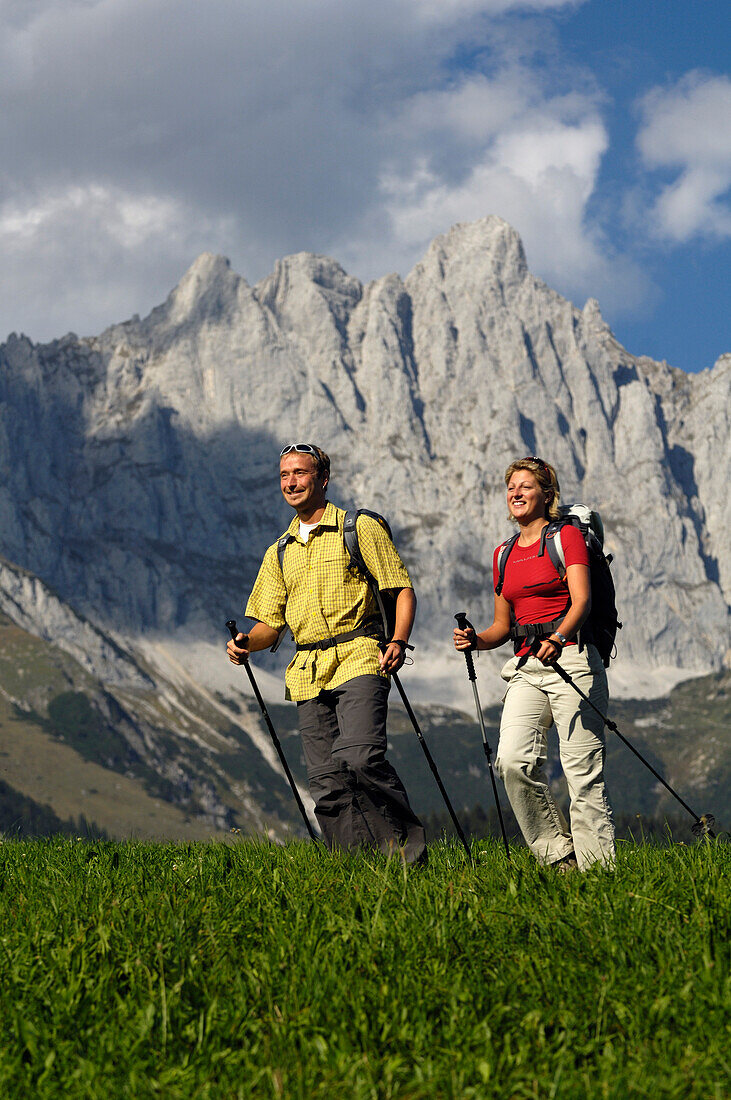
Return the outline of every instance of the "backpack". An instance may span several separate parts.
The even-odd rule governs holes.
[[[368,569],[360,549],[357,530],[357,520],[361,515],[365,515],[377,521],[392,539],[392,532],[386,519],[378,513],[365,509],[353,509],[346,512],[343,528],[343,538],[349,561],[347,568],[355,576],[360,576],[369,586],[377,602],[383,623],[386,638],[392,636],[395,619],[395,600],[387,593],[380,592],[375,579]],[[280,569],[283,573],[283,566],[285,550],[292,537],[287,531],[277,542],[277,556]]]
[[[560,518],[551,521],[542,530],[538,555],[540,558],[546,551],[560,578],[564,578],[566,570],[564,552],[561,540],[561,531],[568,523],[582,532],[588,551],[592,603],[590,612],[577,638],[580,650],[588,641],[595,645],[606,668],[616,652],[615,641],[617,632],[623,626],[617,616],[615,587],[610,569],[612,555],[605,555],[603,550],[604,528],[599,514],[583,504],[560,507]],[[497,595],[501,594],[504,582],[507,559],[519,537],[517,533],[501,546],[498,553],[498,583],[495,590]],[[548,633],[555,631],[568,610],[570,600],[560,619],[548,624],[529,624],[533,626],[551,627]],[[526,635],[525,630],[514,626],[510,634],[517,641]]]

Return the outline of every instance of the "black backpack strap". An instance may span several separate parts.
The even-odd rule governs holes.
[[[357,521],[360,516],[365,515],[377,521],[392,540],[392,532],[386,519],[378,513],[367,509],[353,509],[346,512],[343,527],[343,535],[345,547],[349,557],[349,569],[353,574],[362,576],[368,583],[381,615],[384,641],[391,636],[393,628],[393,605],[387,603],[379,589],[376,580],[368,569],[360,549],[357,530]]]
[[[511,552],[519,537],[519,533],[516,533],[499,548],[498,555],[498,581],[495,590],[496,595],[500,596],[504,585],[505,573],[507,560]]]
[[[513,641],[529,637],[539,639],[546,637],[555,632],[564,620],[566,612],[569,608],[566,608],[560,617],[549,622],[526,624],[516,624],[510,628],[510,637]]]
[[[358,516],[365,515],[377,521],[385,530],[389,538],[393,541],[392,531],[388,522],[384,516],[371,510],[365,509],[359,509],[357,513]]]
[[[293,537],[288,531],[279,538],[277,545],[277,557],[280,569],[283,575],[283,568],[284,556],[287,546]]]
[[[392,533],[389,525],[384,516],[367,509],[353,509],[346,512],[343,528],[343,536],[345,545],[349,558],[349,568],[352,572],[361,574],[371,584],[376,584],[367,567],[360,549],[357,530],[357,521],[359,517],[364,515],[376,520],[384,529],[392,540]]]
[[[351,509],[346,512],[343,527],[343,537],[346,550],[348,554],[349,562],[348,568],[354,573],[365,573],[365,564],[360,551],[357,530],[357,520],[361,510]]]

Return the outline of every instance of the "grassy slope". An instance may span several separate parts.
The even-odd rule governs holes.
[[[68,655],[31,637],[0,614],[0,781],[39,805],[38,821],[44,804],[65,822],[82,814],[114,836],[201,839],[234,825],[246,831],[285,821],[301,832],[296,807],[284,782],[276,777],[236,721],[262,728],[254,701],[245,716],[234,701],[208,698],[184,686],[145,695],[115,688],[112,705],[147,729],[154,750],[132,751],[128,738],[101,711],[110,707],[109,694]],[[665,701],[611,702],[610,714],[622,730],[700,814],[711,810],[724,828],[731,824],[731,743],[726,735],[731,717],[731,672],[682,683]],[[477,725],[473,714],[415,706],[419,721],[456,810],[492,809],[492,797]],[[622,824],[667,814],[683,827],[690,819],[614,735],[608,734],[608,781],[615,809]],[[441,798],[404,710],[394,698],[390,718],[390,756],[405,781],[415,808],[424,816],[445,814]],[[307,784],[293,705],[271,705],[270,710],[291,765],[302,785]],[[205,794],[214,794],[228,817],[215,823],[202,809]],[[93,705],[85,730],[71,721],[81,694]],[[549,771],[558,795],[566,797],[553,740]],[[486,710],[489,739],[496,750],[500,708]],[[49,712],[59,700],[66,701],[67,721],[49,725]],[[176,788],[166,776],[178,773],[192,778],[186,791],[184,782]],[[13,707],[13,698],[22,704],[22,712]],[[475,829],[483,828],[473,813]]]
[[[18,793],[19,819],[22,800],[30,800],[66,821],[83,816],[116,837],[203,839],[227,832],[229,825],[261,830],[288,815],[290,794],[283,780],[278,780],[246,735],[209,700],[200,694],[163,684],[158,691],[141,692],[101,685],[67,654],[20,629],[0,613],[0,780]],[[206,812],[205,804],[215,800],[219,808],[216,816]],[[235,757],[239,769],[228,766],[228,757]],[[0,827],[12,830],[14,824],[4,819]]]
[[[5,1039],[0,1055],[0,1087],[7,1098],[205,1097],[348,1098],[352,1100],[467,1098],[721,1100],[728,1094],[729,1002],[730,846],[718,843],[662,850],[623,845],[617,872],[555,877],[541,869],[520,849],[509,866],[497,845],[487,841],[476,849],[477,867],[466,866],[458,849],[433,845],[429,870],[407,873],[398,862],[363,856],[332,858],[315,846],[89,844],[58,842],[4,844],[0,849],[0,996]]]
[[[60,742],[31,719],[23,719],[0,697],[0,774],[8,785],[37,803],[50,806],[61,819],[75,819],[82,815],[117,836],[200,838],[202,830],[182,809],[148,794],[142,782],[83,759],[70,747]],[[12,822],[5,825],[12,833]]]

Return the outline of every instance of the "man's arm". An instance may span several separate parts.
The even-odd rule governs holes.
[[[250,653],[270,648],[275,643],[279,636],[279,632],[262,622],[256,622],[248,634],[238,633],[235,642],[232,638],[227,645],[229,660],[236,665],[240,665],[247,661]]]
[[[396,672],[403,665],[406,654],[405,644],[409,640],[415,617],[417,601],[414,590],[410,588],[402,588],[396,591],[395,621],[393,637],[380,657],[380,666],[382,670],[388,673]]]
[[[287,593],[277,555],[277,544],[273,544],[266,552],[244,612],[245,616],[256,621],[249,634],[238,633],[235,641],[230,639],[227,645],[227,654],[232,663],[239,665],[247,661],[250,653],[270,648],[276,642],[280,631],[286,625],[284,615]],[[270,622],[279,625],[271,627]]]

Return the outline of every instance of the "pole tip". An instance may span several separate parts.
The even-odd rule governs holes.
[[[710,813],[706,813],[697,820],[692,827],[693,833],[699,837],[703,836],[714,837],[713,827],[715,824],[715,816]]]

